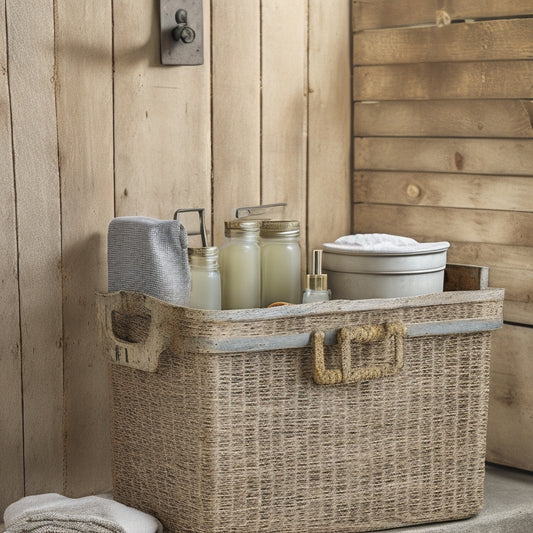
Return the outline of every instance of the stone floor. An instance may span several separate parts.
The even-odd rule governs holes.
[[[533,533],[533,473],[526,472],[493,465],[487,465],[485,480],[484,507],[475,517],[465,520],[443,523],[395,529],[386,531],[397,533]]]
[[[451,522],[387,530],[392,533],[533,533],[533,473],[530,473],[493,465],[487,465],[485,481],[485,505],[478,515],[470,519]],[[0,533],[5,530],[0,523]]]

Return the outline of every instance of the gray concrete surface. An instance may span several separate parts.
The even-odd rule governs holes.
[[[469,519],[444,523],[417,526],[386,530],[393,533],[533,533],[533,473],[526,472],[493,465],[487,465],[484,490],[484,507],[476,516]]]
[[[494,465],[487,465],[485,484],[484,507],[480,513],[472,518],[458,521],[385,530],[393,533],[533,533],[533,473],[524,472]],[[5,530],[0,522],[0,533]]]

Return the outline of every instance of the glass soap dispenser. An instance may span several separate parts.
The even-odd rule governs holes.
[[[322,250],[313,250],[312,261],[312,274],[308,274],[307,277],[306,289],[303,294],[302,303],[309,303],[314,302],[327,301],[331,299],[331,292],[327,287],[327,274],[322,274]]]

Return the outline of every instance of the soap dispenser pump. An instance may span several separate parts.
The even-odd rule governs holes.
[[[327,287],[327,275],[322,273],[322,250],[317,249],[313,250],[312,261],[312,273],[307,275],[307,280],[306,289],[303,294],[302,303],[309,303],[314,302],[327,301],[331,299],[331,292]]]

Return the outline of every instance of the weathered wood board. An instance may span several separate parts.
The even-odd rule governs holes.
[[[510,269],[529,270],[533,270],[533,248],[516,246],[502,245],[495,245],[487,243],[461,242],[457,241],[453,242],[448,254],[450,260],[455,263],[470,264],[479,264],[494,267],[498,266]]]
[[[436,26],[366,31],[354,34],[354,61],[356,65],[374,65],[460,61],[484,61],[530,59],[533,57],[533,18],[496,20],[462,24],[452,24],[441,27]]]
[[[194,207],[205,207],[207,220],[211,220],[211,155],[210,46],[204,46],[204,64],[200,66],[161,66],[159,58],[160,51],[159,20],[152,0],[126,0],[113,3],[114,105],[115,189],[116,215],[140,215],[169,220],[177,208]],[[209,3],[204,2],[204,36],[210,35],[210,22]]]
[[[533,388],[531,384],[533,380],[533,358],[531,350],[533,343],[533,328],[510,325],[504,325],[503,330],[493,333],[492,344],[490,390],[487,447],[487,460],[497,463],[533,471]]]
[[[61,218],[54,78],[55,74],[54,41],[54,1],[46,0],[33,4],[7,0],[6,5],[9,82],[10,88],[18,238],[22,380],[24,415],[24,458],[26,494],[61,491],[63,487],[63,340],[61,254]]]
[[[505,320],[512,323],[533,326],[533,303],[518,302],[508,301],[508,300],[504,302],[504,314]]]
[[[451,207],[470,209],[483,209],[503,211],[514,211],[533,212],[533,177],[475,175],[422,172],[368,171],[355,171],[354,176],[354,203],[367,203]]]
[[[402,170],[432,172],[458,172],[472,174],[518,175],[530,176],[533,168],[533,139],[481,139],[395,138],[354,138],[354,165],[356,170]]]
[[[353,94],[354,100],[417,100],[440,99],[533,99],[533,86],[530,82],[533,75],[533,61],[519,60],[511,61],[476,62],[472,61],[436,63],[427,63],[367,66],[354,67]]]
[[[533,14],[533,4],[531,0],[500,0],[496,1],[478,0],[444,0],[437,3],[424,0],[410,0],[406,2],[395,0],[374,0],[370,2],[365,0],[353,0],[353,26],[355,31],[373,28],[382,28],[426,24],[435,24],[438,18],[443,18],[438,12],[445,11],[451,21],[459,21],[467,19],[480,19],[501,18]]]
[[[307,221],[308,257],[314,248],[350,232],[351,218],[350,156],[351,150],[351,123],[349,110],[351,103],[351,62],[350,51],[346,44],[349,40],[351,32],[349,24],[342,25],[338,22],[349,20],[350,4],[344,0],[334,0],[326,2],[319,0],[310,0],[309,5],[309,85],[308,165],[307,208],[309,215]]]
[[[272,0],[261,5],[261,28],[262,42],[261,53],[262,75],[261,132],[262,136],[261,185],[261,203],[266,204],[281,202],[288,203],[285,212],[286,218],[299,220],[303,230],[307,225],[307,130],[308,124],[307,103],[307,64],[305,60],[307,53],[307,0],[294,0],[290,2],[283,0]],[[300,242],[302,250],[306,250],[306,235],[302,230]],[[302,269],[305,270],[305,253],[302,253]],[[283,39],[272,38],[275,35],[284,35]],[[302,22],[294,25],[295,19]]]
[[[533,246],[533,213],[480,210],[472,210],[452,208],[408,206],[370,204],[355,204],[354,209],[354,231],[359,232],[377,232],[390,233],[409,236],[423,234],[427,239],[475,242],[529,247]]]
[[[2,230],[0,234],[0,285],[2,289],[2,305],[0,309],[0,319],[2,326],[0,330],[0,389],[2,393],[2,400],[0,404],[0,471],[2,475],[0,486],[0,516],[7,505],[24,495],[23,419],[21,361],[18,269],[17,252],[15,189],[12,152],[11,116],[8,77],[5,5],[3,0],[0,4],[0,67],[3,74],[0,79],[0,152],[6,155],[0,159],[0,215],[2,222]]]
[[[79,17],[80,6],[66,0],[56,0],[56,75],[59,89],[56,96],[61,187],[64,355],[64,462],[64,491],[73,496],[84,496],[88,491],[108,492],[112,486],[109,426],[109,414],[106,365],[102,364],[101,345],[94,340],[98,338],[95,304],[95,290],[107,290],[106,247],[107,225],[114,215],[112,53],[112,20],[111,5],[105,0],[92,1],[84,7],[84,19],[78,24],[71,23]]]
[[[419,101],[407,101],[359,102],[354,104],[354,135],[359,137],[372,136],[425,137],[464,137],[529,138],[533,137],[532,123],[533,117],[532,101],[523,100],[423,100]]]
[[[261,165],[261,31],[260,3],[256,2],[242,2],[235,0],[220,1],[212,4],[214,24],[212,30],[212,119],[214,242],[220,246],[224,240],[224,221],[235,218],[235,208],[260,205]],[[239,27],[237,34],[227,29]]]

